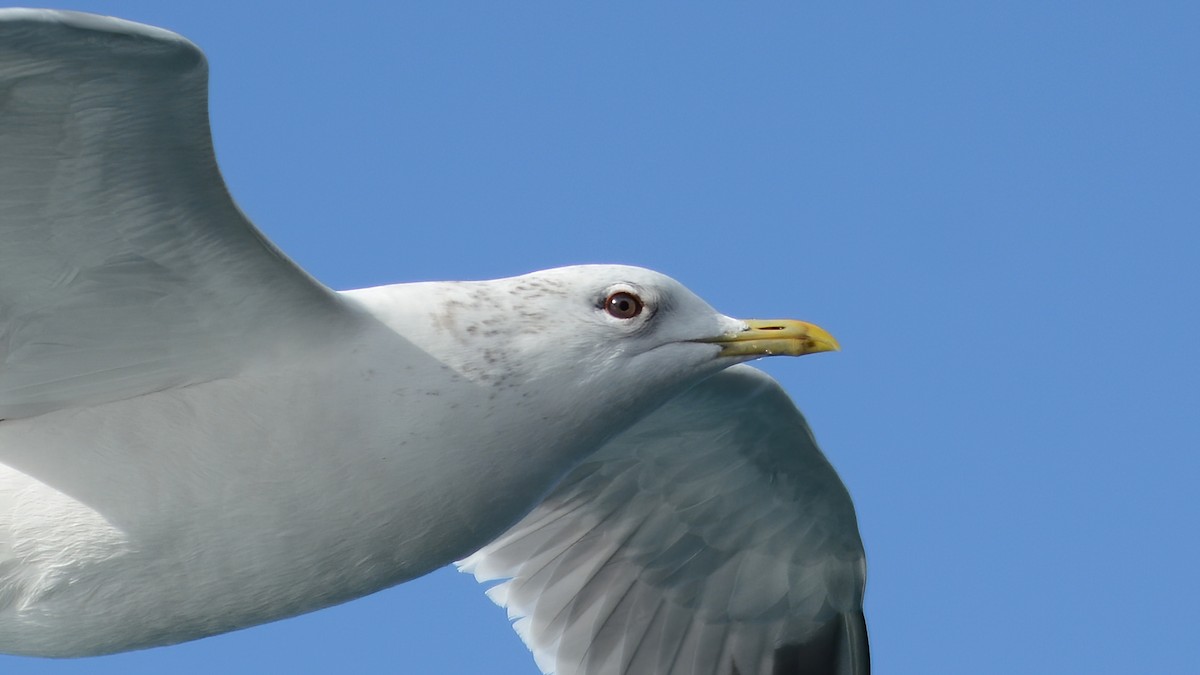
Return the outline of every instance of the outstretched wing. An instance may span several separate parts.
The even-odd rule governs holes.
[[[868,644],[862,606],[866,564],[852,503],[840,479],[818,448],[801,414],[774,380],[749,366],[736,366],[701,383],[617,437],[565,478],[544,502],[508,532],[458,565],[481,581],[507,579],[487,592],[507,610],[543,672],[561,675],[860,675],[869,672]]]
[[[228,375],[283,333],[294,335],[347,313],[332,292],[315,282],[263,238],[230,199],[214,159],[207,114],[207,66],[197,47],[168,31],[119,20],[69,12],[0,9],[0,418],[32,416],[60,408],[119,399]]]

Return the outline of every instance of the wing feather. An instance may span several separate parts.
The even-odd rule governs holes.
[[[778,384],[754,368],[739,366],[710,378],[617,437],[564,479],[542,504],[500,538],[459,564],[482,581],[504,580],[488,594],[507,609],[544,673],[562,675],[643,675],[647,673],[770,675],[777,673],[834,673],[856,675],[868,672],[865,624],[860,620],[866,565],[852,504],[840,479],[817,447],[804,420]]]
[[[119,20],[69,12],[0,9],[0,418],[32,416],[60,408],[119,399],[230,374],[285,334],[290,337],[349,314],[333,293],[310,278],[269,243],[244,217],[227,193],[212,151],[207,112],[207,65],[199,49],[168,31]]]

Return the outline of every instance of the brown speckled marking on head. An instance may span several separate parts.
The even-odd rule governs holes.
[[[460,282],[446,286],[443,290],[445,294],[433,309],[430,323],[445,339],[463,346],[470,358],[456,365],[456,371],[467,378],[486,385],[495,392],[517,388],[524,379],[524,366],[509,348],[515,338],[541,335],[554,317],[545,307],[545,299],[554,296],[567,296],[569,287],[558,280],[533,277],[520,279],[514,283],[508,280],[496,282]]]

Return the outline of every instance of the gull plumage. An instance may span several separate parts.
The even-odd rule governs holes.
[[[721,315],[679,283],[649,270],[611,265],[563,268],[495,281],[404,284],[336,293],[316,282],[264,239],[230,199],[216,166],[208,130],[205,61],[198,48],[168,31],[103,17],[41,10],[0,10],[0,556],[0,651],[49,656],[82,656],[181,642],[325,607],[410,579],[454,561],[483,580],[506,579],[489,592],[510,611],[543,672],[562,674],[868,672],[862,606],[865,569],[852,503],[798,413],[777,384],[742,361],[777,353],[798,355],[835,347],[820,329],[796,322],[748,323]]]

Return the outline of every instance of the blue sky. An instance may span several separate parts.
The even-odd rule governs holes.
[[[761,364],[788,387],[855,497],[870,567],[866,607],[876,668],[881,673],[1191,672],[1200,657],[1196,636],[1200,378],[1196,297],[1200,288],[1200,11],[1194,3],[917,3],[913,6],[800,7],[803,3],[390,3],[368,4],[95,2],[60,3],[171,28],[199,44],[210,60],[217,155],[234,196],[265,233],[319,279],[337,289],[412,280],[497,277],[583,261],[639,264],[670,273],[731,316],[808,318],[830,329],[844,345],[840,354]],[[419,581],[315,614],[183,645],[106,658],[60,662],[0,657],[3,673],[403,672],[535,674],[533,660],[473,580],[445,569]]]

